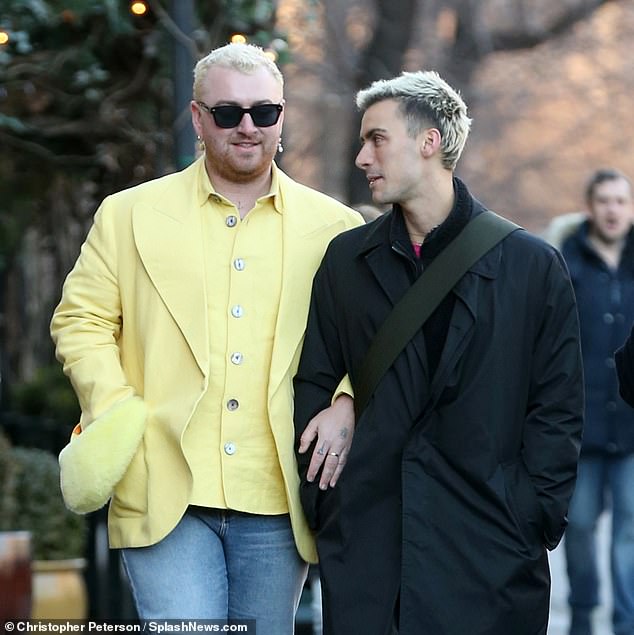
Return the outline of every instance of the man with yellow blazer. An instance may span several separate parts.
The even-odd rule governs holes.
[[[117,427],[144,425],[142,440],[112,496],[109,509],[109,545],[121,550],[140,618],[256,620],[257,633],[292,634],[294,615],[306,573],[306,562],[315,562],[314,544],[299,503],[292,414],[292,379],[296,370],[306,322],[312,278],[329,241],[340,232],[362,223],[360,216],[337,201],[291,180],[272,162],[280,144],[284,105],[282,77],[277,67],[255,46],[230,44],[212,52],[195,66],[192,118],[204,155],[184,170],[109,196],[101,205],[75,267],[68,276],[50,327],[58,356],[80,400],[82,431],[107,419]],[[319,417],[319,437],[341,431],[336,451],[347,452],[352,416],[351,399],[343,396]]]

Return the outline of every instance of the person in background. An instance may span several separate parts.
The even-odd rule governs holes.
[[[112,497],[109,509],[110,547],[120,549],[141,619],[171,618],[237,620],[255,619],[258,634],[283,635],[294,632],[294,616],[309,563],[316,560],[314,541],[300,507],[292,415],[292,384],[305,328],[312,278],[329,241],[338,233],[362,223],[361,216],[339,202],[293,181],[273,163],[280,145],[285,106],[282,74],[259,47],[232,43],[210,52],[194,69],[192,121],[203,151],[201,157],[186,169],[110,196],[102,203],[75,267],[67,278],[50,326],[58,354],[79,398],[84,429],[116,409],[122,427],[131,413],[127,405],[140,397],[149,411],[143,441]],[[315,426],[315,436],[332,438],[340,454],[352,437],[338,434],[353,421],[352,400],[345,393],[324,411]]]
[[[560,247],[569,269],[578,304],[585,379],[585,424],[577,482],[569,510],[569,521],[564,541],[570,590],[569,601],[571,612],[570,635],[588,635],[592,633],[592,611],[600,604],[600,595],[597,550],[597,522],[603,511],[611,506],[612,528],[610,555],[614,634],[619,635],[634,635],[634,412],[620,397],[613,352],[623,343],[634,320],[634,204],[631,181],[622,173],[613,169],[599,169],[589,178],[585,193],[587,212],[582,219],[576,214],[559,217],[547,233],[550,240]]]
[[[547,550],[556,547],[564,531],[568,504],[574,485],[582,429],[583,391],[577,315],[572,287],[560,252],[528,232],[517,229],[477,261],[447,295],[383,377],[358,420],[346,464],[335,488],[325,488],[299,446],[298,461],[302,476],[302,503],[317,537],[323,593],[325,635],[422,635],[545,635],[548,623],[550,586]],[[376,82],[356,96],[363,115],[357,164],[366,174],[375,205],[391,204],[391,210],[372,222],[339,235],[331,242],[315,277],[307,330],[295,385],[295,432],[302,441],[306,424],[330,402],[332,392],[348,372],[354,389],[359,367],[377,331],[400,298],[473,217],[486,210],[454,173],[471,125],[461,96],[433,71],[422,71]],[[342,458],[327,445],[318,447],[330,471]]]

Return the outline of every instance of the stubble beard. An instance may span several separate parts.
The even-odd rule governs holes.
[[[253,153],[259,153],[261,157],[236,157],[232,152],[231,147],[220,155],[211,151],[207,153],[207,161],[213,172],[217,173],[221,178],[227,181],[241,184],[245,184],[250,182],[270,171],[272,162],[276,154],[262,144],[254,148]]]

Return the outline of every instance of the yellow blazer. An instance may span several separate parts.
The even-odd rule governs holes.
[[[109,507],[109,537],[111,548],[143,546],[158,542],[175,527],[188,505],[193,479],[181,447],[191,417],[209,382],[209,337],[204,272],[200,206],[197,197],[198,170],[205,169],[201,158],[186,169],[107,197],[100,207],[76,265],[66,279],[61,300],[54,313],[51,328],[57,354],[76,391],[82,410],[81,424],[84,429],[115,404],[135,395],[141,396],[149,412],[143,440],[126,473],[116,488]],[[293,448],[292,385],[305,329],[313,276],[330,240],[340,232],[363,223],[360,215],[333,199],[296,182],[280,171],[279,185],[283,208],[283,279],[268,386],[268,413],[284,479],[292,525],[299,554],[307,561],[316,561],[315,545],[299,504],[299,482]]]

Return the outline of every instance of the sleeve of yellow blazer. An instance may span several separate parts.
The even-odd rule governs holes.
[[[119,286],[119,278],[117,249],[131,249],[132,243],[131,237],[118,242],[115,233],[115,221],[124,222],[129,215],[116,213],[124,210],[116,210],[110,199],[106,199],[96,213],[94,223],[82,248],[77,262],[64,283],[61,301],[54,312],[51,324],[51,334],[56,345],[56,355],[63,364],[65,373],[69,376],[78,398],[82,412],[81,422],[83,429],[114,404],[133,395],[135,391],[128,384],[121,365],[118,341],[122,326],[122,313]]]

